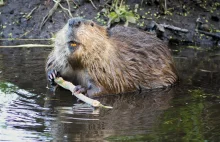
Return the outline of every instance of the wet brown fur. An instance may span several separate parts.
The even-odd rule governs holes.
[[[69,29],[67,25],[58,33],[55,42],[55,47],[49,56],[47,61],[46,70],[55,69],[60,72],[63,77],[71,81],[77,85],[79,84],[86,88],[90,85],[91,95],[115,94],[142,89],[152,89],[166,87],[174,84],[177,80],[177,75],[173,61],[167,46],[153,35],[142,32],[137,29],[128,27],[117,26],[108,31],[105,27],[98,25],[88,20],[84,20],[79,27],[73,29],[74,40],[80,43],[76,50],[72,53],[68,50],[67,45],[68,39],[66,33]],[[91,22],[95,25],[91,26]]]

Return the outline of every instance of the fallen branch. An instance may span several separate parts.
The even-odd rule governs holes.
[[[30,13],[25,16],[26,19],[30,19],[32,14],[33,14],[33,12],[39,7],[37,6],[33,9],[32,9]]]
[[[28,39],[14,38],[7,38],[5,39],[0,39],[0,41],[47,41],[45,40],[53,41],[54,39],[55,38],[43,39]]]
[[[166,0],[164,0],[164,10],[166,13],[167,9],[167,4]]]
[[[76,6],[78,9],[79,5],[74,1],[76,0],[72,0],[72,1]]]
[[[27,35],[35,29],[33,27],[32,29],[27,31],[20,36],[19,37],[19,38],[23,38],[22,37]]]
[[[200,30],[197,30],[198,32],[204,34],[208,36],[212,36],[210,37],[220,40],[220,35],[219,35],[212,33]]]
[[[68,12],[71,18],[73,17],[71,13],[70,4],[69,0],[65,0],[67,1],[68,8]]]
[[[97,10],[97,8],[93,2],[92,0],[89,0],[94,8]]]
[[[70,18],[72,18],[73,17],[71,12],[69,0],[66,0],[68,7],[68,9],[64,7],[60,4],[61,0],[53,0],[55,3],[53,7],[43,19],[40,26],[40,31],[43,26],[47,21],[53,14],[56,10],[59,5],[63,10],[68,12]]]
[[[161,24],[159,24],[165,28],[173,30],[182,32],[187,33],[189,31],[187,29],[183,29],[178,27],[176,27],[172,25]]]
[[[54,47],[54,45],[50,45],[38,44],[25,44],[23,45],[19,45],[5,46],[0,46],[0,48],[10,48],[23,47]]]
[[[72,18],[73,17],[71,13],[70,7],[69,0],[66,0],[68,5],[68,9],[64,7],[59,3],[59,5],[63,10],[67,11],[70,17]],[[52,0],[55,2],[58,2],[54,0]]]
[[[74,92],[75,86],[70,82],[63,80],[63,78],[59,77],[60,78],[56,78],[55,81],[56,83],[66,89],[70,90],[74,96],[75,96],[82,101],[94,107],[100,107],[113,109],[112,108],[111,106],[106,106],[102,105],[99,101],[95,100],[92,99],[87,97],[84,95],[80,93],[81,94],[75,93]]]
[[[40,31],[42,27],[53,14],[57,8],[59,4],[61,1],[62,0],[57,0],[54,5],[52,9],[50,9],[50,11],[48,13],[43,19],[40,25]]]

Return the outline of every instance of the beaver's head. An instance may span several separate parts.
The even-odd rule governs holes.
[[[109,43],[109,38],[107,32],[108,34],[106,27],[102,26],[99,25],[90,20],[86,20],[81,18],[71,18],[60,32],[57,34],[56,43],[55,49],[57,49],[57,53],[62,55],[64,57],[68,57],[68,60],[72,65],[79,66],[79,64],[84,65],[89,63],[87,62],[93,59],[91,58],[96,58],[101,55],[104,56],[108,56],[104,54],[103,53],[107,50],[104,50],[108,47]]]
[[[76,18],[69,19],[67,24],[68,30],[66,34],[67,41],[69,50],[73,52],[77,50],[77,49],[81,50],[89,50],[88,48],[94,47],[95,46],[101,42],[101,41],[106,40],[107,36],[107,31],[105,27],[97,24],[90,20],[86,20],[78,17]],[[80,48],[82,49],[79,49]]]

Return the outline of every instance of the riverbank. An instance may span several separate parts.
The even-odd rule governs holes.
[[[220,42],[220,3],[215,0],[208,0],[204,2],[197,0],[193,1],[183,0],[172,2],[174,1],[167,1],[166,6],[160,1],[156,0],[149,0],[145,1],[139,0],[127,0],[125,4],[126,8],[126,11],[131,11],[136,19],[136,23],[129,23],[129,26],[133,26],[147,32],[152,32],[162,39],[172,44],[187,44],[192,45],[219,46]],[[29,0],[8,0],[4,1],[4,5],[0,7],[0,39],[31,38],[36,38],[47,39],[53,37],[56,32],[61,29],[70,17],[70,14],[64,9],[68,7],[68,1],[64,0],[58,5],[54,12],[42,26],[43,19],[54,6],[55,2],[51,0],[37,0],[33,1]],[[106,0],[98,0],[88,1],[84,0],[80,1],[71,1],[69,3],[69,10],[73,17],[80,16],[89,19],[91,19],[103,25],[107,25],[109,18],[109,13],[114,11],[113,2]],[[1,45],[17,44],[17,41],[0,41]],[[126,22],[122,21],[112,23],[111,26],[118,24],[123,24]]]

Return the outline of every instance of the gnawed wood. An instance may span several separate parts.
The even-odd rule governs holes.
[[[99,101],[89,98],[86,96],[80,93],[78,93],[74,92],[75,88],[75,85],[74,85],[70,82],[63,80],[63,78],[61,77],[59,77],[55,79],[55,82],[62,87],[66,89],[71,91],[74,96],[75,96],[82,101],[94,107],[98,107],[107,108],[113,109],[112,108],[111,106],[106,106],[102,105]]]

